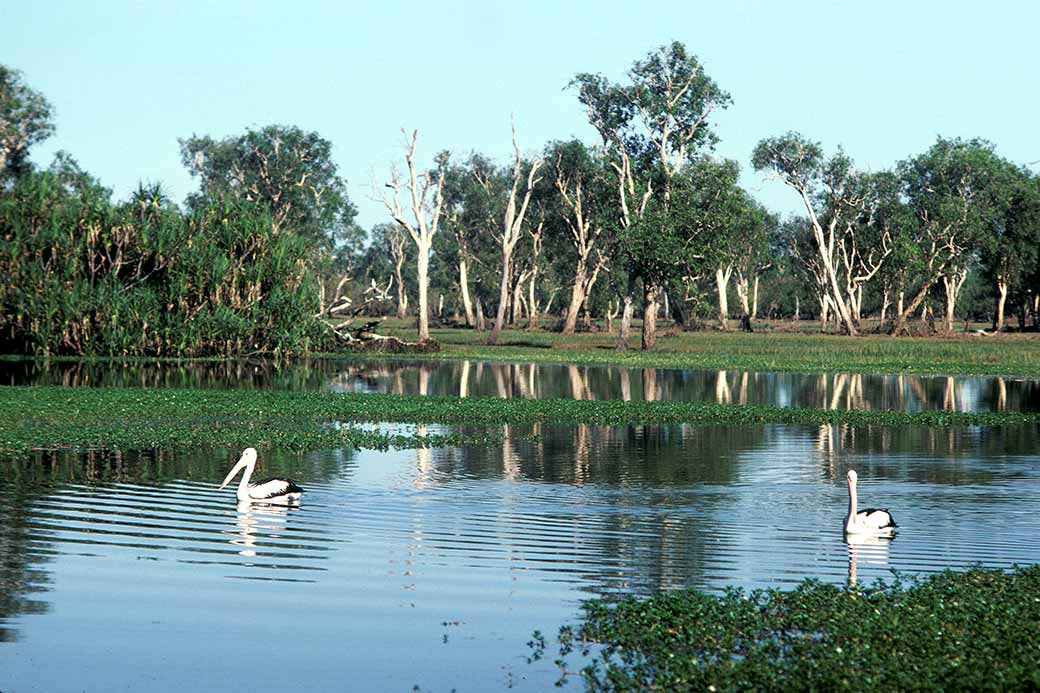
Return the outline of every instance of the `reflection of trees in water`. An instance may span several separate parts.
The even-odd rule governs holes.
[[[432,450],[432,468],[423,477],[425,484],[461,479],[517,480],[567,485],[604,487],[604,492],[589,496],[592,506],[577,509],[565,501],[545,514],[554,534],[572,532],[575,549],[582,562],[616,566],[614,571],[590,570],[586,578],[598,593],[627,588],[643,594],[700,582],[716,551],[726,550],[730,538],[717,532],[715,517],[733,502],[734,495],[710,493],[704,486],[733,484],[739,477],[742,453],[767,446],[776,429],[768,427],[653,425],[619,427],[583,425],[565,427],[536,424],[531,427],[505,426],[501,446],[470,446]],[[563,563],[574,564],[575,556],[568,553],[565,540],[560,541]]]
[[[692,371],[672,369],[644,369],[556,364],[513,364],[472,361],[441,362],[399,361],[338,361],[334,359],[303,359],[287,364],[258,358],[200,363],[154,363],[130,361],[115,363],[57,362],[46,366],[34,361],[0,362],[0,382],[8,384],[60,384],[72,386],[225,387],[300,390],[373,391],[400,394],[418,394],[424,377],[426,392],[433,395],[499,397],[694,401],[827,408],[850,408],[915,411],[923,409],[1021,411],[1040,411],[1040,380],[999,377],[946,377],[903,375],[872,375],[841,373],[811,374],[735,371]]]
[[[184,450],[159,449],[123,451],[40,452],[18,461],[5,463],[5,479],[16,482],[23,474],[34,480],[43,475],[53,483],[163,483],[183,479],[220,482],[242,452],[236,449],[192,449]],[[355,451],[350,449],[304,454],[276,450],[270,451],[260,449],[259,476],[294,476],[318,482],[324,482],[349,476],[353,472]]]
[[[8,385],[44,385],[134,387],[175,387],[267,389],[282,390],[319,390],[342,369],[333,361],[314,359],[302,359],[289,363],[257,358],[201,362],[183,361],[158,362],[133,360],[104,362],[70,361],[51,362],[31,361],[0,362],[0,383]]]
[[[560,398],[584,400],[665,400],[715,402],[729,404],[760,404],[836,409],[869,409],[911,411],[927,409],[951,410],[1040,411],[1040,381],[991,377],[984,378],[943,376],[871,375],[848,373],[809,374],[736,371],[687,371],[671,369],[627,368],[557,364],[513,364],[463,361],[419,365],[412,361],[349,365],[332,382],[333,389],[389,392],[395,394],[418,394],[420,377],[426,377],[428,394],[512,398]]]
[[[492,446],[464,446],[447,454],[442,448],[433,450],[434,464],[444,479],[459,475],[471,478],[502,478],[507,472],[514,478],[553,483],[622,485],[632,483],[677,485],[698,483],[725,484],[736,479],[736,461],[742,452],[767,445],[775,429],[763,426],[661,425],[604,426],[585,424],[557,426],[541,424],[503,426],[503,444]]]
[[[36,596],[49,590],[50,577],[44,566],[52,553],[51,538],[47,532],[32,527],[36,502],[50,491],[47,478],[39,478],[37,483],[28,483],[30,474],[18,471],[16,462],[4,461],[3,464],[11,466],[0,479],[0,642],[15,642],[18,638],[17,630],[6,624],[21,616],[47,613],[49,604]]]
[[[1028,425],[997,427],[852,426],[844,424],[825,424],[815,428],[814,441],[826,478],[837,481],[843,478],[853,455],[860,457],[854,464],[876,478],[895,477],[949,484],[968,484],[989,483],[1003,478],[1007,471],[993,462],[1007,456],[1032,455],[1040,448],[1040,426]],[[945,459],[947,464],[913,465],[907,461],[922,456]]]

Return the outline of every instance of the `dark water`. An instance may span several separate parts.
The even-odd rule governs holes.
[[[774,426],[548,427],[504,430],[502,445],[384,452],[368,451],[265,456],[266,474],[290,474],[307,489],[302,508],[238,507],[232,491],[216,489],[236,451],[108,455],[43,454],[0,463],[0,691],[133,690],[249,690],[279,686],[303,690],[447,691],[544,690],[556,679],[552,663],[526,664],[526,642],[535,628],[548,633],[575,618],[580,599],[625,591],[646,595],[665,589],[788,586],[810,575],[829,582],[870,581],[895,569],[913,572],[1040,562],[1040,431],[1035,427],[1000,429],[863,428]],[[848,546],[840,531],[847,500],[843,478],[849,467],[859,471],[861,502],[890,507],[901,527],[896,539]]]
[[[705,371],[554,364],[515,364],[460,361],[427,362],[407,361],[346,361],[329,359],[301,361],[288,366],[262,360],[250,360],[204,363],[78,363],[0,362],[0,384],[57,384],[69,386],[198,387],[297,390],[504,397],[643,400],[647,399],[839,409],[986,411],[1040,411],[1040,379],[1005,377],[820,374],[732,371]]]

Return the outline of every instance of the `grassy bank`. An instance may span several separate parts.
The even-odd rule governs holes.
[[[441,352],[414,357],[400,354],[372,353],[324,353],[317,357],[351,360],[418,358],[425,360],[474,360],[507,362],[570,363],[580,365],[614,365],[637,368],[671,368],[697,370],[735,370],[805,372],[847,372],[888,374],[1040,376],[1040,334],[1013,334],[982,336],[963,334],[948,338],[895,338],[879,335],[846,337],[809,331],[796,332],[767,329],[753,333],[721,332],[665,333],[653,351],[616,350],[616,337],[605,333],[585,333],[567,336],[542,330],[504,330],[498,346],[485,345],[487,334],[466,329],[432,329],[433,336],[442,346]],[[388,320],[379,332],[409,340],[416,339],[415,330],[396,320]],[[118,364],[133,362],[154,362],[160,359],[137,357],[102,357],[85,360]],[[187,363],[187,359],[161,359],[165,362]],[[193,361],[224,361],[219,357],[199,359]],[[77,361],[85,359],[67,357],[52,360]],[[0,359],[25,359],[14,354]],[[638,347],[638,334],[632,344]]]
[[[1036,690],[1040,685],[1040,565],[1008,573],[980,569],[962,573],[949,573],[861,590],[841,588],[809,581],[792,591],[727,591],[721,598],[694,591],[671,592],[646,600],[628,598],[618,602],[592,601],[585,604],[580,625],[562,628],[557,641],[561,667],[576,649],[595,659],[579,673],[589,690],[853,690],[862,691],[927,690]],[[548,645],[537,632],[532,643],[535,659],[545,655]]]
[[[494,428],[504,424],[536,423],[605,425],[665,423],[754,424],[758,423],[943,426],[1040,424],[1040,413],[956,413],[933,411],[915,413],[869,410],[837,410],[728,405],[710,403],[594,401],[432,397],[348,393],[119,388],[67,388],[55,387],[0,387],[0,451],[78,447],[128,448],[195,445],[249,445],[315,449],[347,445],[370,447],[446,444],[486,438],[482,433],[439,437],[393,436],[348,427],[337,430],[329,422],[397,422],[423,424],[437,423]]]
[[[790,332],[766,329],[753,333],[704,332],[664,334],[652,352],[616,351],[616,337],[605,333],[586,333],[568,336],[544,331],[504,331],[498,347],[485,345],[486,334],[471,330],[437,329],[432,334],[444,347],[434,358],[589,364],[615,364],[624,366],[718,370],[729,369],[764,371],[1006,375],[1040,376],[1040,334],[1015,334],[988,336],[965,334],[949,338],[897,338],[881,335],[847,337],[809,332]],[[414,330],[392,321],[381,331],[414,340]],[[638,333],[632,343],[638,349]]]

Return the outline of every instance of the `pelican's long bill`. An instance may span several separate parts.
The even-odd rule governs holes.
[[[240,458],[230,471],[222,483],[220,487],[222,489],[226,487],[238,473],[244,469],[249,463],[249,453],[252,452],[255,460],[255,452],[251,447],[250,449],[245,450]]]

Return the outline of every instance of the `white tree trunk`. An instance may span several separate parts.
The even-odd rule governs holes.
[[[944,331],[948,334],[953,332],[954,311],[957,299],[968,274],[968,268],[960,268],[955,273],[944,275],[942,279],[944,285],[946,297]]]
[[[1005,330],[1005,307],[1008,290],[1008,282],[1002,278],[997,283],[998,292],[997,309],[997,313],[994,326],[994,330],[999,332]]]
[[[469,291],[468,270],[468,262],[464,257],[460,257],[458,265],[460,287],[465,314],[466,324],[470,327],[474,327],[476,323],[475,320],[471,296]]]
[[[428,299],[429,285],[429,245],[421,242],[418,249],[417,271],[418,285],[418,335],[419,341],[429,340],[429,303]]]
[[[756,274],[753,284],[751,315],[752,318],[757,318],[758,308],[760,279],[757,274]],[[771,310],[769,315],[766,317],[769,318],[773,315]]]
[[[629,341],[631,328],[631,323],[634,311],[634,298],[630,292],[625,294],[623,301],[623,307],[619,332],[618,349],[627,349],[629,345]]]
[[[725,268],[720,267],[716,271],[716,283],[718,299],[718,305],[719,311],[718,316],[720,324],[723,330],[729,330],[728,319],[728,314],[729,310],[728,303],[728,284],[732,271],[732,266]]]
[[[656,343],[656,328],[657,314],[659,307],[659,288],[653,285],[648,285],[644,291],[644,314],[641,345],[641,349],[645,351],[654,347]]]

